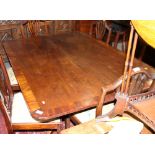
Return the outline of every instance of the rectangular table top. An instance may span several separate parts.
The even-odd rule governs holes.
[[[105,86],[112,83],[123,74],[124,65],[125,59],[125,55],[121,52],[116,50],[111,47],[84,34],[74,32],[70,33],[64,33],[51,36],[42,36],[35,38],[30,38],[25,40],[21,40],[9,41],[4,43],[4,47],[14,71],[22,92],[26,101],[31,114],[33,117],[39,120],[47,120],[55,118],[83,110],[89,108],[96,106],[101,92],[101,87]],[[139,61],[135,60],[134,66],[141,66],[146,67],[152,69],[151,67]]]

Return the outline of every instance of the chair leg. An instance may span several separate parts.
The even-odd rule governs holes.
[[[14,40],[13,29],[10,30],[11,38],[13,40]]]
[[[145,53],[146,47],[146,46],[145,44],[142,48],[140,55],[138,59],[141,60],[142,60]]]
[[[108,30],[108,36],[106,42],[108,45],[110,41],[111,33],[112,33],[111,30]]]
[[[81,124],[80,120],[75,116],[74,115],[70,117],[71,122],[75,125]]]
[[[126,52],[126,46],[127,48],[126,43],[126,32],[125,34],[124,32],[123,37],[122,50],[124,52]]]
[[[25,39],[26,37],[24,31],[24,26],[22,25],[20,25],[20,30],[22,39]]]
[[[65,120],[65,129],[70,128],[70,117],[66,117]]]
[[[92,36],[93,32],[93,25],[91,24],[89,32],[89,35]]]
[[[49,32],[48,29],[48,25],[49,24],[45,23],[45,32],[47,36]]]
[[[117,46],[120,34],[119,32],[116,32],[116,35],[114,43],[114,48],[117,48]]]

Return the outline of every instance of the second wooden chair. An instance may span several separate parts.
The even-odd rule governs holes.
[[[48,35],[49,33],[49,23],[48,21],[38,20],[30,20],[28,21],[23,24],[21,24],[21,32],[22,38],[33,37],[35,37],[39,35]]]

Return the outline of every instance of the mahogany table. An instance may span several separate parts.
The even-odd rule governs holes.
[[[31,114],[34,118],[41,121],[45,121],[70,114],[89,108],[96,106],[100,95],[101,87],[109,84],[113,82],[122,75],[124,67],[125,56],[124,53],[120,52],[105,44],[90,37],[85,34],[75,32],[73,33],[64,33],[51,36],[44,36],[36,38],[31,38],[24,40],[17,40],[5,42],[3,45],[8,56],[16,77],[28,106]],[[151,67],[139,61],[135,60],[135,66],[141,66],[149,68],[153,70]]]

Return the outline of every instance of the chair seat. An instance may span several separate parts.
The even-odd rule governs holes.
[[[17,85],[18,83],[12,68],[9,62],[5,62],[6,69],[8,74],[11,85]]]
[[[95,119],[96,115],[96,108],[94,108],[92,109],[78,113],[74,115],[78,120],[82,123]],[[114,105],[114,103],[109,103],[111,104],[104,105],[104,107],[102,109],[102,115],[103,115],[107,113],[113,109]]]
[[[126,117],[116,117],[106,122],[97,122],[96,119],[83,123],[61,131],[61,134],[106,134],[104,133],[112,134],[116,134],[114,135],[120,134],[129,135],[133,135],[141,133],[142,130],[144,126],[143,123],[140,122],[132,118]]]
[[[31,117],[33,116],[31,116],[25,101],[23,96],[21,92],[17,92],[19,93],[15,93],[14,95],[12,107],[12,114],[11,119],[12,123],[32,123],[39,122],[33,118]],[[60,122],[60,119],[56,119],[54,120],[52,121],[54,122]]]
[[[107,121],[107,125],[110,125],[114,128],[107,134],[139,134],[142,130],[144,126],[143,123],[132,118],[126,117],[114,117],[116,118],[112,118],[108,123]]]

